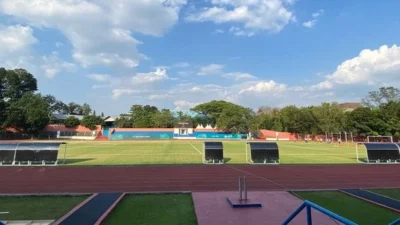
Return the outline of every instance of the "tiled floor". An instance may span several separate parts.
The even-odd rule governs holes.
[[[301,205],[302,201],[287,192],[257,192],[248,192],[248,198],[255,202],[263,203],[261,208],[231,208],[226,199],[228,197],[235,199],[239,197],[237,192],[196,192],[192,193],[196,213],[198,221],[198,225],[280,225],[293,212]],[[313,224],[324,225],[338,225],[339,223],[334,221],[328,217],[314,210],[312,212]],[[304,209],[289,225],[303,225],[307,224],[306,219],[306,213]]]

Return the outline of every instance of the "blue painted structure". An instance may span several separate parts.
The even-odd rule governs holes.
[[[117,131],[113,134],[109,136],[111,140],[122,140],[145,139],[171,139],[179,137],[190,137],[198,139],[241,139],[247,135],[246,133],[240,134],[234,134],[226,132],[210,132],[194,131],[194,133],[189,135],[182,135],[174,134],[173,130],[169,131],[153,131]]]
[[[399,225],[400,223],[400,218],[390,223],[389,225]]]
[[[307,216],[307,225],[312,225],[312,218],[311,209],[314,209],[340,222],[345,225],[359,225],[355,223],[330,211],[316,204],[306,200],[301,204],[299,208],[294,211],[282,224],[283,225],[287,225],[305,208],[306,208]]]

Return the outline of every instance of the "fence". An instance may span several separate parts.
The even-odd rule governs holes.
[[[312,202],[305,200],[300,206],[300,207],[295,210],[282,224],[283,225],[288,225],[305,207],[306,209],[307,225],[312,225],[312,216],[311,209],[314,209],[324,214],[337,221],[338,221],[344,225],[358,225],[358,224],[351,221],[332,212]],[[389,225],[400,225],[400,218],[388,224]]]
[[[17,132],[0,132],[0,140],[26,140],[31,139],[46,140],[59,139],[59,138],[63,139],[63,137],[94,137],[98,135],[98,132],[86,131],[82,132],[74,131],[60,131],[58,136],[58,131],[44,131],[34,135],[30,135],[25,133]]]

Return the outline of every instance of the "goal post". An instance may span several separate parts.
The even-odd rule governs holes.
[[[379,142],[393,143],[393,136],[367,136],[367,141],[368,143]]]

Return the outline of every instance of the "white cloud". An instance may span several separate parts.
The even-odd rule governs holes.
[[[246,31],[238,27],[234,27],[234,26],[229,29],[229,32],[233,33],[236,36],[245,36],[250,37],[255,35],[255,33],[251,31]]]
[[[18,54],[25,51],[29,48],[34,44],[38,42],[36,38],[33,35],[33,31],[31,27],[27,26],[16,25],[12,26],[4,26],[0,24],[0,56],[4,56],[15,53]]]
[[[57,48],[59,48],[65,45],[61,42],[56,42],[55,44]]]
[[[248,73],[244,73],[236,72],[234,73],[226,73],[222,75],[222,77],[234,79],[236,81],[247,80],[256,79],[258,78]]]
[[[362,50],[358,56],[343,62],[337,67],[336,71],[331,74],[326,76],[326,80],[316,85],[322,89],[330,89],[338,85],[355,85],[359,84],[366,85],[372,85],[379,86],[385,83],[400,85],[399,77],[400,71],[400,46],[394,45],[391,47],[384,45],[375,50],[366,49]]]
[[[311,20],[309,21],[303,22],[303,26],[307,28],[311,28],[314,27],[315,23],[316,25],[317,20]]]
[[[186,62],[180,62],[176,64],[175,63],[174,67],[181,68],[186,68],[190,67],[190,63]]]
[[[0,0],[0,12],[6,15],[10,15],[15,17],[21,21],[25,21],[32,26],[39,27],[53,28],[59,30],[69,41],[73,47],[72,55],[82,66],[87,67],[99,64],[108,66],[117,70],[122,70],[131,73],[143,57],[137,50],[136,46],[141,43],[132,36],[132,32],[137,32],[150,35],[161,36],[177,22],[180,9],[187,2],[184,0],[170,0],[156,1],[138,0],[134,1],[122,0],[109,1],[105,0],[92,1],[88,0],[32,0],[28,1],[22,0]]]
[[[287,7],[295,3],[294,1],[284,0],[211,0],[211,6],[206,7],[190,14],[186,18],[186,20],[192,22],[202,22],[211,21],[217,24],[228,23],[233,23],[240,24],[243,26],[242,30],[247,30],[246,32],[266,31],[271,32],[279,32],[288,24],[292,21],[295,21],[295,17],[292,12]]]
[[[188,110],[196,106],[197,105],[201,103],[187,101],[183,100],[178,100],[174,102],[175,108],[175,110]]]
[[[216,29],[215,32],[216,33],[222,34],[226,32],[225,31],[220,29]]]
[[[270,93],[274,94],[277,93],[287,90],[287,85],[285,84],[279,84],[272,80],[268,81],[262,81],[258,82],[254,85],[252,85],[239,91],[239,94],[246,93]]]
[[[211,64],[200,68],[200,72],[197,73],[197,74],[202,76],[207,75],[212,75],[219,74],[221,73],[224,66],[219,64]]]
[[[53,78],[54,77],[60,72],[63,70],[69,71],[70,72],[75,71],[76,67],[76,65],[72,63],[63,60],[59,58],[59,56],[58,52],[52,52],[50,55],[42,57],[43,63],[40,67],[44,71],[44,75],[49,78]]]
[[[87,77],[98,82],[106,82],[111,80],[113,78],[108,74],[91,74],[87,75]]]
[[[312,18],[314,19],[307,21],[303,22],[303,26],[307,28],[311,28],[315,26],[318,20],[318,17],[322,16],[324,12],[324,10],[320,10],[312,14]]]
[[[312,17],[315,18],[319,17],[320,16],[324,13],[324,10],[320,10],[312,14]]]
[[[148,98],[150,100],[163,100],[170,99],[171,97],[171,95],[167,94],[151,94],[153,95],[149,95]]]
[[[145,73],[139,73],[132,78],[132,84],[135,85],[149,84],[153,83],[158,82],[169,79],[169,78],[165,69],[158,68],[155,72]]]

